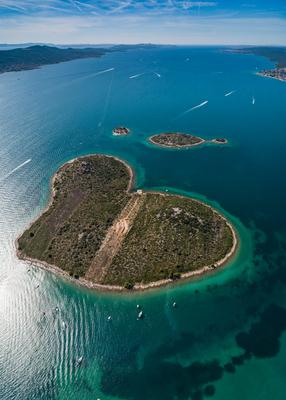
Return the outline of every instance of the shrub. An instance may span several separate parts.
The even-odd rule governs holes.
[[[181,278],[181,274],[178,272],[171,272],[169,276],[169,278],[173,280],[177,280]]]
[[[134,283],[130,282],[126,282],[124,285],[125,289],[132,290],[134,287]]]

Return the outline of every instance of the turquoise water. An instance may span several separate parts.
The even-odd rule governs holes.
[[[258,57],[226,53],[216,48],[188,48],[184,47],[134,51],[110,54],[99,59],[74,61],[31,71],[0,75],[0,400],[155,399],[205,399],[211,397],[218,400],[240,399],[281,400],[285,398],[286,320],[286,193],[285,122],[286,87],[284,83],[255,76],[256,69],[272,66],[267,60]],[[241,238],[240,251],[229,266],[202,279],[149,292],[132,294],[99,293],[75,286],[51,274],[16,259],[14,242],[16,238],[48,202],[50,178],[61,164],[76,156],[94,152],[113,154],[129,162],[136,170],[136,187],[169,189],[202,199],[226,214],[236,226]],[[196,134],[205,138],[226,137],[230,141],[228,146],[205,146],[182,151],[161,149],[148,145],[145,140],[148,136],[166,130],[179,130]],[[111,128],[122,124],[132,128],[132,135],[124,138],[112,137]],[[137,303],[143,307],[145,319],[137,322]],[[182,113],[207,100],[209,104],[190,112]],[[141,73],[145,74],[132,80],[128,77]],[[233,90],[237,91],[227,98],[224,94]],[[79,366],[77,359],[83,356],[83,362]],[[115,70],[97,74],[111,68]],[[176,300],[178,308],[171,306]]]

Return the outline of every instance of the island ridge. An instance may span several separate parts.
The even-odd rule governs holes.
[[[178,132],[168,132],[166,133],[162,133],[151,136],[148,140],[153,144],[161,147],[172,148],[188,148],[200,145],[205,143],[226,144],[228,143],[227,139],[222,138],[218,138],[209,140],[204,139],[190,134]]]
[[[93,287],[111,289],[141,289],[166,284],[181,278],[188,278],[214,269],[225,263],[234,254],[237,244],[236,234],[230,223],[214,209],[196,200],[186,197],[158,192],[144,191],[131,192],[133,181],[133,170],[124,162],[114,157],[102,155],[90,155],[73,160],[59,169],[52,181],[53,196],[47,210],[18,238],[18,254],[20,258],[27,259],[58,272],[77,279],[80,283]]]

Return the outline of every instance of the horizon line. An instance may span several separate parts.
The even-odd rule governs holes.
[[[194,44],[196,43],[189,44],[181,43],[161,43],[149,42],[127,43],[90,43],[92,42],[84,43],[66,43],[68,42],[63,43],[43,42],[34,42],[14,42],[1,43],[0,41],[0,46],[6,46],[29,45],[64,46],[166,46],[189,47],[214,47],[218,46],[227,47],[237,46],[256,47],[273,47],[277,46],[286,48],[286,44],[280,44],[276,43],[268,44],[260,44],[238,43],[231,44],[221,43],[216,43],[218,44],[210,43],[201,43]]]

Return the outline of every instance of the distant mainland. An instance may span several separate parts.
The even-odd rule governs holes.
[[[276,63],[276,67],[273,69],[266,69],[259,72],[256,74],[264,77],[273,78],[282,81],[286,82],[286,47],[251,47],[247,48],[237,49],[233,51],[245,54],[252,54],[265,57],[272,61]]]
[[[172,282],[201,275],[219,268],[234,256],[238,242],[234,228],[226,218],[213,208],[199,201],[187,197],[159,192],[138,190],[132,191],[134,174],[129,165],[117,158],[104,155],[91,155],[72,160],[61,167],[52,179],[52,197],[47,208],[17,240],[17,256],[89,287],[105,290],[142,290],[168,284]]]
[[[141,44],[136,45],[119,45],[104,47],[100,46],[95,48],[94,46],[85,48],[78,47],[60,48],[55,46],[39,45],[34,45],[26,47],[16,48],[5,50],[0,50],[0,73],[35,69],[45,65],[58,63],[80,59],[101,57],[104,54],[116,51],[125,51],[136,48],[148,48],[153,47],[156,45]]]

